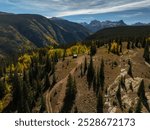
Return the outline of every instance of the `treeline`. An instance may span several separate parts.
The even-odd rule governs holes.
[[[148,37],[149,37],[150,33],[149,34],[150,30],[150,26],[123,26],[125,27],[120,27],[108,28],[101,30],[92,35],[88,37],[85,41],[86,42],[90,44],[92,40],[93,41],[98,42],[100,44],[104,44],[102,43],[106,44],[109,43],[109,42],[114,40],[117,41],[119,40],[124,41],[131,41],[135,43],[136,43],[136,41],[142,42],[142,41]]]

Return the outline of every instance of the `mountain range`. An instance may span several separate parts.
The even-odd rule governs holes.
[[[39,47],[43,47],[51,45],[66,45],[84,40],[97,39],[105,40],[114,39],[117,37],[131,37],[142,36],[144,37],[148,35],[150,31],[149,26],[145,28],[145,25],[150,25],[150,24],[138,23],[133,24],[132,26],[128,26],[123,20],[117,21],[116,22],[108,21],[101,22],[97,20],[91,21],[91,23],[90,24],[84,23],[79,24],[79,23],[70,22],[70,21],[60,18],[52,17],[54,18],[47,18],[43,16],[34,14],[14,14],[10,13],[0,12],[0,57],[4,55],[7,56],[13,55],[25,49],[28,50]],[[99,31],[98,32],[92,35],[91,34],[95,32],[97,31]]]
[[[128,25],[122,20],[118,21],[107,21],[109,20],[105,21],[101,21],[103,22],[96,20],[94,20],[89,23],[89,24],[85,22],[81,23],[81,25],[82,25],[88,29],[90,31],[94,33],[100,30],[107,28],[116,27],[125,26],[130,26]],[[130,25],[131,26],[145,26],[150,25],[150,23],[146,24],[146,23],[137,22],[137,23]]]
[[[17,52],[23,48],[29,49],[35,47],[43,47],[49,45],[58,44],[56,45],[74,43],[80,41],[81,41],[91,34],[90,33],[86,28],[79,24],[71,22],[66,20],[55,18],[49,19],[43,16],[34,14],[12,14],[1,12],[0,15],[0,53],[3,54],[13,54]]]
[[[107,28],[121,26],[126,26],[126,22],[125,24],[123,20],[122,20],[114,22],[112,21],[105,21],[101,22],[97,20],[94,20],[89,23],[89,24],[85,22],[80,24],[82,25],[92,32],[93,32],[93,33],[98,31],[99,30],[103,30],[101,29]]]

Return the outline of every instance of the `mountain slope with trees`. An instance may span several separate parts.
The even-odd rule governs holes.
[[[74,43],[80,41],[84,40],[88,35],[89,37],[89,31],[85,28],[79,24],[77,24],[67,21],[67,24],[69,24],[69,27],[65,26],[66,22],[65,20],[61,21],[61,24],[59,24],[53,20],[47,18],[40,15],[28,14],[17,14],[1,13],[0,16],[0,52],[3,53],[7,54],[10,52],[9,51],[13,53],[17,52],[19,47],[21,46],[21,47],[26,49],[26,47],[29,49],[33,47],[43,47],[51,45],[57,45]],[[23,47],[22,46],[26,46],[25,47]]]
[[[92,35],[88,37],[85,41],[89,42],[93,41],[101,43],[107,43],[114,40],[119,41],[117,40],[128,41],[132,41],[136,42],[140,41],[140,42],[144,41],[144,39],[150,36],[150,26],[125,26],[123,27],[117,27],[104,29],[99,31]]]

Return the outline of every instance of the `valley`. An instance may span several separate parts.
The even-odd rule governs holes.
[[[0,112],[7,113],[145,113],[150,112],[150,26],[144,24],[138,23],[131,26],[126,25],[122,20],[115,22],[107,21],[103,22],[97,21],[92,21],[91,24],[81,23],[83,24],[76,23],[60,18],[53,17],[51,18],[47,18],[41,15],[33,14],[22,14],[4,13],[0,13]],[[96,27],[98,26],[103,28]]]

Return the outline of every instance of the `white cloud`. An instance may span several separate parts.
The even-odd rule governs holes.
[[[87,14],[93,14],[104,13],[113,12],[122,11],[135,9],[139,8],[148,7],[150,6],[150,0],[146,0],[142,1],[134,2],[130,3],[126,3],[122,5],[112,6],[108,6],[101,8],[87,9],[83,9],[72,11],[65,11],[58,14],[58,16],[65,16],[72,15]]]
[[[146,7],[150,7],[150,0],[108,0],[4,0],[0,0],[1,5],[2,4],[4,3],[12,6],[13,10],[14,8],[20,12],[24,12],[35,13],[39,13],[50,17],[51,16],[67,16],[71,15],[88,14],[93,14],[104,13],[122,11],[129,10]],[[9,5],[9,9],[11,9],[10,7]]]

